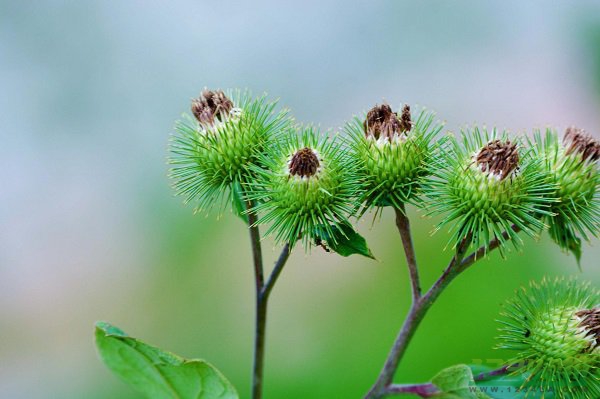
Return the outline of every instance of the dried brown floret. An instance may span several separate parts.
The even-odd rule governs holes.
[[[586,335],[591,337],[595,339],[595,345],[600,347],[600,308],[595,308],[591,309],[587,309],[574,313],[581,319],[580,323],[580,327],[584,328],[587,333]]]
[[[204,90],[199,98],[192,100],[191,106],[191,110],[195,118],[202,124],[206,126],[213,126],[216,119],[223,122],[233,108],[233,102],[227,98],[223,91],[218,90],[216,91]]]
[[[476,157],[475,163],[482,171],[499,177],[500,180],[505,179],[518,169],[519,163],[519,156],[516,143],[512,143],[508,141],[503,142],[499,140],[494,140],[490,142],[480,150]]]
[[[366,137],[373,137],[378,140],[381,137],[389,139],[393,138],[394,134],[399,134],[410,131],[412,127],[412,124],[410,114],[410,108],[408,105],[404,105],[400,119],[397,114],[393,112],[390,106],[386,104],[377,105],[367,112],[367,116],[363,124],[364,131]]]
[[[404,105],[400,118],[400,127],[401,131],[405,132],[409,132],[412,128],[412,123],[411,119],[410,106],[408,105]]]
[[[566,147],[566,154],[576,153],[581,154],[583,160],[589,160],[594,162],[600,158],[600,143],[589,134],[587,134],[584,130],[574,127],[570,127],[566,129],[562,144]]]
[[[302,149],[297,151],[292,157],[289,164],[289,173],[294,176],[305,177],[310,177],[316,174],[320,165],[318,158],[313,149],[306,147]]]

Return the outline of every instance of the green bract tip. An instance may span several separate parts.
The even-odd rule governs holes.
[[[552,194],[558,201],[551,207],[551,211],[554,215],[547,218],[549,226],[549,233],[551,237],[562,249],[570,251],[575,255],[578,261],[581,254],[581,238],[589,241],[589,235],[597,237],[600,232],[600,173],[598,169],[597,161],[600,157],[600,143],[579,129],[571,127],[566,130],[563,141],[559,142],[557,133],[551,129],[547,129],[543,140],[539,131],[535,132],[535,149],[539,157],[543,160],[548,180],[556,187]]]
[[[170,147],[171,156],[169,162],[172,166],[170,174],[174,181],[174,187],[178,195],[184,196],[186,202],[197,201],[197,210],[207,210],[231,195],[232,184],[241,185],[255,178],[253,166],[259,165],[263,153],[273,145],[279,134],[289,126],[289,119],[286,111],[275,112],[276,102],[268,102],[265,96],[254,98],[247,92],[236,92],[226,95],[221,91],[211,91],[205,90],[198,99],[192,101],[191,110],[196,120],[188,117],[176,124],[176,131]]]
[[[356,117],[345,126],[352,157],[356,159],[358,177],[362,183],[360,202],[363,206],[361,214],[371,207],[393,206],[400,209],[405,202],[414,202],[419,206],[415,199],[422,189],[426,178],[430,173],[429,163],[432,152],[432,139],[441,129],[441,125],[435,124],[433,114],[422,110],[413,122],[409,105],[404,105],[401,114],[394,113],[388,104],[373,107],[363,118]]]
[[[519,366],[515,373],[526,373],[525,388],[543,392],[551,392],[558,398],[583,399],[595,399],[600,397],[600,325],[599,292],[588,285],[571,280],[558,279],[550,281],[545,278],[540,284],[532,283],[527,291],[523,288],[517,292],[516,297],[508,302],[503,313],[500,341],[500,348],[516,351],[517,355],[510,362]]]
[[[553,200],[550,195],[554,187],[546,181],[539,161],[533,158],[531,152],[523,150],[519,142],[509,140],[505,132],[499,133],[495,128],[491,131],[476,129],[461,131],[461,140],[451,138],[450,142],[441,149],[434,173],[435,178],[427,189],[427,195],[432,201],[430,213],[435,214],[442,213],[446,215],[436,229],[453,222],[452,246],[456,246],[465,240],[478,247],[487,244],[494,238],[500,242],[500,251],[504,249],[507,239],[511,239],[515,247],[519,248],[521,241],[515,230],[520,230],[533,236],[545,226],[540,219],[545,215],[549,215],[549,206]]]
[[[259,224],[270,224],[266,234],[274,233],[277,241],[293,245],[301,239],[307,247],[324,232],[330,237],[335,237],[334,226],[349,225],[347,218],[354,208],[353,202],[358,186],[355,177],[353,160],[349,158],[339,143],[328,138],[320,138],[317,131],[310,127],[303,129],[299,135],[293,131],[279,145],[272,148],[262,159],[265,168],[257,169],[258,178],[250,183],[249,196],[256,204],[253,211],[262,216],[258,220]]]

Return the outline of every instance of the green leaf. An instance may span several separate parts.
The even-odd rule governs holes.
[[[243,193],[241,185],[238,181],[233,182],[231,187],[232,207],[233,212],[239,217],[248,225],[248,216],[246,212],[247,208],[243,198]]]
[[[471,369],[466,365],[456,365],[440,371],[437,375],[433,377],[431,382],[442,392],[434,396],[437,398],[444,399],[487,399],[491,398],[488,396],[481,390],[475,384]]]
[[[366,240],[359,234],[358,234],[350,224],[344,223],[342,224],[333,224],[326,228],[322,225],[317,226],[315,234],[317,245],[322,245],[342,256],[347,257],[354,254],[358,254],[372,259],[376,259],[368,247]]]
[[[97,322],[95,331],[96,345],[100,356],[108,368],[137,390],[149,398],[156,399],[233,399],[239,398],[234,388],[218,370],[208,363],[202,360],[187,360],[175,355],[144,343],[134,338],[128,336],[121,330],[105,322]]]
[[[432,379],[432,383],[437,386],[441,390],[446,392],[467,387],[469,387],[470,383],[473,379],[472,371],[467,365],[457,365],[445,369],[441,371],[435,376]]]

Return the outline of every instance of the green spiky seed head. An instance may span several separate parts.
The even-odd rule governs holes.
[[[450,242],[455,246],[466,240],[468,244],[479,246],[489,243],[491,239],[499,239],[501,252],[508,238],[512,239],[514,245],[518,248],[521,242],[515,230],[521,230],[532,236],[545,226],[539,216],[548,214],[548,207],[552,200],[547,194],[553,189],[544,179],[539,162],[532,158],[530,152],[524,150],[518,141],[510,140],[505,132],[499,133],[495,128],[491,132],[477,128],[461,132],[462,140],[451,138],[449,143],[441,150],[434,174],[435,178],[427,189],[427,194],[432,200],[431,214],[447,214],[437,228],[453,223],[453,235]],[[503,235],[504,230],[508,236]]]
[[[520,366],[516,372],[525,373],[526,377],[525,386],[545,392],[553,392],[557,398],[592,399],[600,398],[600,293],[588,285],[562,279],[550,280],[544,279],[540,284],[532,283],[528,289],[520,289],[514,298],[508,302],[504,309],[499,347],[517,352],[511,363]]]
[[[248,92],[237,92],[228,97],[224,92],[204,90],[198,99],[192,101],[191,110],[195,120],[188,117],[176,124],[176,135],[172,138],[170,163],[172,167],[170,172],[177,194],[184,196],[186,202],[197,201],[197,210],[208,209],[230,195],[232,184],[242,188],[244,183],[254,178],[253,166],[259,163],[263,152],[276,142],[278,134],[288,125],[289,120],[285,111],[275,113],[276,102],[267,102],[266,97],[252,98]]]
[[[304,128],[299,135],[293,132],[278,146],[274,147],[264,159],[265,169],[258,170],[259,178],[252,182],[251,197],[256,203],[255,212],[262,216],[258,219],[258,224],[270,224],[267,234],[273,233],[277,241],[294,245],[300,238],[308,248],[317,238],[316,231],[325,231],[329,237],[334,236],[332,226],[348,223],[347,218],[353,208],[353,203],[357,188],[353,161],[348,157],[339,141],[335,141],[328,138],[320,138],[319,133],[312,128]]]
[[[561,144],[555,131],[547,129],[544,139],[536,132],[536,147],[539,157],[543,159],[548,178],[556,187],[553,195],[559,200],[550,208],[554,215],[548,218],[550,236],[562,249],[570,251],[575,255],[578,261],[581,254],[581,238],[588,240],[591,235],[597,237],[600,233],[600,173],[597,162],[600,157],[600,143],[581,129],[570,127],[566,131]]]
[[[428,165],[432,151],[431,141],[442,127],[433,123],[433,114],[423,111],[419,113],[415,121],[413,121],[409,105],[404,105],[400,115],[392,111],[390,105],[384,104],[373,107],[363,119],[357,118],[347,124],[345,129],[349,136],[349,142],[353,157],[357,160],[358,176],[362,182],[363,190],[361,200],[364,211],[372,207],[393,206],[399,209],[404,203],[414,200],[420,192],[425,179],[430,173]]]

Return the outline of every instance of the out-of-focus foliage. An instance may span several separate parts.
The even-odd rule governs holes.
[[[95,336],[97,348],[100,356],[109,369],[138,391],[151,399],[183,399],[187,398],[206,399],[235,399],[239,398],[234,388],[216,368],[205,361],[196,359],[188,360],[145,343],[129,336],[116,327],[104,322],[98,322],[96,326]]]

